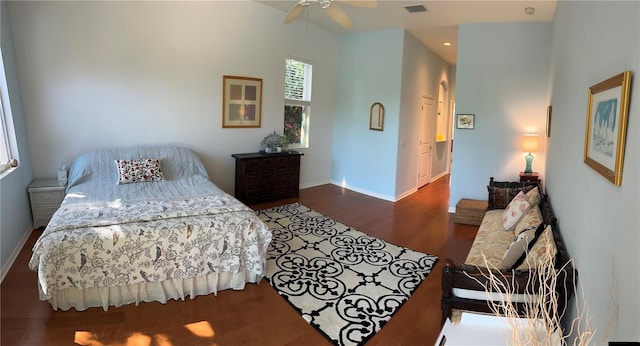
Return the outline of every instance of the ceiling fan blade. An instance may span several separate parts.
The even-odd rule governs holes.
[[[351,6],[357,7],[368,8],[376,8],[377,4],[375,0],[335,0]]]
[[[289,9],[284,21],[286,23],[291,23],[300,17],[307,7],[307,6],[302,5],[299,3],[297,3]]]
[[[352,23],[348,16],[337,4],[333,3],[332,5],[324,9],[327,14],[336,22],[345,28],[350,29],[352,28]]]

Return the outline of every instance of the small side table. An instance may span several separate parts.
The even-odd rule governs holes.
[[[556,345],[561,344],[560,339],[561,336],[557,330],[548,335],[544,327],[544,323],[540,319],[533,320],[522,318],[510,318],[500,317],[489,314],[481,314],[462,312],[459,323],[455,324],[447,319],[436,341],[435,346],[439,346],[443,345],[450,346],[464,346],[473,345],[480,346],[509,345],[517,343],[513,338],[519,333],[518,340],[523,341],[532,337],[538,340],[550,340],[549,344]]]
[[[36,179],[27,188],[29,194],[34,228],[46,226],[54,213],[60,206],[65,196],[65,189],[66,185],[59,185],[57,179]]]
[[[538,172],[534,172],[530,173],[520,172],[519,176],[520,178],[520,182],[536,182],[539,180],[539,176]]]
[[[488,205],[488,201],[484,200],[478,200],[462,198],[456,205],[456,210],[454,218],[454,223],[467,224],[477,226],[481,224],[485,214]]]

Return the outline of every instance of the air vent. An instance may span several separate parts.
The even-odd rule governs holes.
[[[423,6],[425,5],[410,5],[404,7],[409,13],[426,12],[427,12],[427,9]]]

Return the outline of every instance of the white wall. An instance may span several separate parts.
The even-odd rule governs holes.
[[[495,24],[468,24],[459,26],[456,92],[456,113],[475,114],[475,129],[454,129],[455,135],[449,206],[454,207],[461,198],[488,199],[486,186],[491,176],[499,180],[518,181],[518,174],[525,169],[525,154],[520,151],[521,134],[531,132],[539,134],[542,144],[533,161],[533,170],[541,174],[544,182],[545,163],[544,140],[547,108],[549,104],[548,81],[551,41],[551,23],[499,23]]]
[[[401,196],[416,190],[417,183],[420,131],[422,96],[428,96],[434,99],[434,112],[437,106],[440,82],[444,81],[450,86],[455,84],[454,80],[449,77],[450,66],[441,58],[410,34],[405,31],[402,68],[402,96],[400,125],[398,143],[398,153],[396,191],[396,196]],[[434,143],[432,151],[431,176],[436,176],[444,172],[446,168],[446,142]],[[435,139],[435,129],[436,123],[428,124]],[[401,146],[403,138],[407,144]],[[437,115],[433,115],[434,122]]]
[[[560,228],[571,256],[575,257],[584,287],[584,293],[592,319],[592,326],[598,330],[593,344],[604,344],[608,341],[640,341],[640,258],[638,250],[640,246],[640,103],[640,90],[637,77],[640,72],[640,3],[623,1],[581,2],[561,1],[558,5],[554,21],[553,36],[552,104],[553,108],[552,129],[548,144],[546,184],[554,209],[558,215]],[[622,185],[617,187],[583,163],[588,90],[590,86],[629,69],[634,73],[628,123]]]
[[[30,154],[27,139],[27,131],[23,112],[22,101],[16,68],[16,61],[14,53],[6,1],[1,1],[0,6],[0,36],[4,66],[11,105],[12,118],[16,135],[19,157],[19,166],[10,172],[3,173],[0,179],[0,260],[1,273],[0,277],[4,278],[17,254],[30,232],[32,224],[27,188],[33,178]]]
[[[283,23],[284,12],[250,1],[221,1],[217,2],[11,2],[9,6],[18,69],[35,177],[52,177],[62,161],[68,163],[79,153],[96,148],[143,144],[174,143],[194,149],[202,158],[213,182],[233,194],[234,162],[230,154],[257,151],[262,138],[274,131],[281,133],[283,120],[284,59],[289,55],[312,61],[314,70],[310,146],[302,160],[301,185],[305,186],[329,182],[330,172],[338,45],[336,36],[302,20],[288,26]],[[236,75],[263,78],[263,100],[262,127],[257,129],[221,129],[222,75]]]
[[[415,191],[417,182],[418,141],[422,95],[428,95],[437,100],[439,83],[443,80],[450,84],[448,64],[407,32],[400,29],[393,29],[362,33],[353,33],[340,38],[340,69],[338,78],[336,120],[334,128],[333,164],[332,181],[337,184],[345,183],[348,188],[381,198],[394,201]],[[385,108],[384,132],[369,130],[369,108],[373,102],[382,102]],[[443,170],[443,159],[434,152],[434,165],[436,174]]]
[[[395,200],[396,164],[397,143],[400,112],[400,102],[403,44],[403,29],[394,29],[362,33],[351,33],[340,38],[340,62],[336,92],[337,98],[334,132],[332,181],[337,184],[342,184],[351,189],[389,200]],[[381,102],[385,107],[384,131],[369,130],[370,106],[375,102]]]

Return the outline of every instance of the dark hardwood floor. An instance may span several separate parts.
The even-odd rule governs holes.
[[[331,345],[322,335],[304,321],[264,280],[259,284],[250,284],[242,291],[223,290],[216,295],[201,296],[183,301],[171,301],[164,305],[156,302],[112,308],[105,312],[100,307],[81,311],[53,311],[48,303],[38,300],[36,276],[27,266],[32,247],[42,230],[35,230],[1,285],[1,345],[74,345],[74,338],[89,340],[79,343],[85,345],[314,345]],[[325,185],[301,190],[300,197],[251,206],[256,209],[297,201],[325,215],[361,231],[392,243],[423,252],[440,256],[438,264],[409,300],[366,345],[433,345],[440,331],[440,278],[443,259],[449,257],[457,261],[464,261],[477,231],[477,227],[453,224],[453,215],[448,214],[449,180],[447,176],[422,188],[417,192],[395,203],[374,198],[332,185]]]

